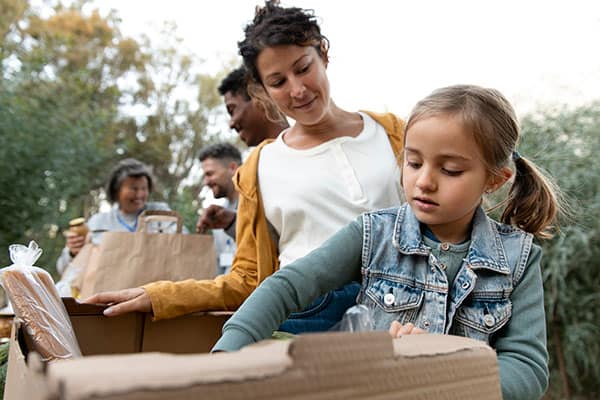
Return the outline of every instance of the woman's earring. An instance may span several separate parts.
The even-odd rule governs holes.
[[[493,189],[489,188],[485,190],[485,194],[491,194],[493,191]]]

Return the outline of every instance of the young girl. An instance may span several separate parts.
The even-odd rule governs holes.
[[[502,390],[505,399],[538,399],[546,389],[548,379],[545,320],[540,262],[541,248],[532,243],[533,236],[550,237],[558,210],[557,193],[535,166],[516,152],[519,130],[513,108],[498,91],[472,86],[453,86],[437,90],[416,105],[406,126],[402,178],[407,203],[401,207],[366,213],[341,230],[319,248],[279,271],[261,284],[223,328],[223,335],[213,350],[229,351],[268,337],[290,313],[301,309],[322,294],[352,280],[362,281],[358,302],[373,309],[376,329],[387,330],[393,335],[424,332],[454,334],[486,341],[497,350]],[[483,196],[498,189],[513,176],[512,165],[516,172],[500,223],[489,218],[481,207]]]

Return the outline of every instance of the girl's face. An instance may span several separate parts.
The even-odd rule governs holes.
[[[148,180],[145,176],[137,177],[131,177],[131,176],[124,179],[119,188],[118,197],[118,201],[119,207],[122,212],[131,214],[136,213],[144,207],[149,195],[149,189]]]
[[[470,132],[465,131],[459,117],[439,115],[425,118],[413,124],[406,133],[405,148],[402,175],[402,183],[408,203],[419,221],[427,225],[439,240],[454,243],[459,243],[468,237],[472,218],[477,207],[480,203],[484,192],[489,189],[494,190],[506,180],[492,177],[487,171],[481,157],[481,153]]]
[[[330,97],[330,90],[329,83],[326,73],[326,64],[313,46],[281,45],[263,49],[257,58],[256,64],[264,87],[267,93],[282,112],[299,123],[306,125],[312,125],[318,123],[329,109]]]

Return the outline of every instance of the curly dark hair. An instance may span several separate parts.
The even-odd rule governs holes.
[[[209,158],[211,158],[219,160],[234,161],[241,165],[241,153],[236,147],[229,143],[218,143],[210,145],[202,149],[199,154],[198,157],[201,162]]]
[[[243,57],[244,64],[249,73],[249,77],[257,83],[262,83],[256,67],[256,60],[261,51],[265,48],[280,45],[290,45],[313,46],[322,58],[329,47],[329,43],[326,37],[322,35],[313,10],[306,10],[294,7],[285,8],[280,6],[278,0],[267,0],[263,8],[257,7],[253,21],[245,27],[245,38],[238,43],[239,54]]]
[[[153,178],[151,170],[148,166],[136,159],[132,158],[128,158],[120,161],[111,171],[106,188],[106,192],[110,203],[115,203],[118,201],[119,191],[124,180],[129,177],[147,177],[148,185],[149,192],[152,192],[153,186]]]
[[[221,82],[218,88],[219,94],[223,96],[230,91],[232,94],[239,95],[243,96],[245,100],[249,101],[250,97],[248,93],[246,88],[247,84],[247,72],[246,68],[242,65],[229,73]]]

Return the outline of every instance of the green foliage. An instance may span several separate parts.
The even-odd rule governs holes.
[[[600,323],[600,261],[600,178],[600,163],[596,162],[600,150],[600,103],[596,102],[573,110],[568,109],[552,110],[528,116],[522,121],[523,139],[519,147],[520,153],[533,160],[550,174],[565,193],[574,214],[572,218],[562,221],[562,232],[552,240],[540,243],[544,250],[542,265],[549,338],[548,347],[551,359],[551,385],[547,398],[597,398],[600,394],[598,383],[600,379]]]
[[[39,263],[44,266],[53,266],[63,241],[55,239],[59,226],[65,226],[69,219],[86,214],[94,206],[89,194],[102,183],[101,173],[116,157],[112,144],[106,141],[105,133],[114,129],[121,93],[114,83],[117,77],[139,67],[113,51],[119,42],[119,33],[110,26],[110,20],[104,20],[94,11],[87,17],[75,9],[57,5],[49,18],[42,18],[25,2],[0,0],[0,8],[14,10],[1,22],[6,34],[2,39],[0,91],[0,183],[5,190],[0,202],[0,247],[5,250],[10,243],[25,243],[32,239],[37,241],[45,251]],[[0,264],[8,265],[7,251],[1,251]]]
[[[196,156],[201,148],[212,141],[217,140],[219,132],[210,132],[210,120],[220,112],[222,103],[217,87],[220,77],[193,73],[193,69],[200,62],[197,58],[180,50],[181,40],[177,37],[175,24],[166,23],[161,33],[164,42],[157,46],[144,37],[140,47],[146,56],[145,72],[136,74],[138,88],[132,100],[141,115],[124,117],[121,122],[122,128],[115,142],[124,156],[132,156],[143,160],[154,167],[154,173],[158,179],[157,195],[171,204],[180,193],[184,186],[191,186],[196,195],[201,187],[201,182],[183,183],[197,164]]]
[[[0,199],[0,242],[5,250],[10,243],[36,240],[46,251],[47,258],[57,256],[52,252],[56,225],[65,225],[67,220],[74,216],[83,214],[83,204],[77,200],[93,186],[98,184],[97,171],[107,156],[100,146],[102,131],[108,128],[114,111],[104,109],[100,111],[95,110],[93,103],[81,100],[89,95],[77,87],[64,83],[59,86],[54,82],[23,82],[19,73],[10,88],[3,82],[0,87],[0,184],[5,189]],[[8,265],[7,251],[0,254],[1,265]]]
[[[170,204],[172,209],[177,211],[183,219],[183,225],[192,233],[196,231],[196,226],[198,218],[199,201],[197,196],[193,187],[188,186],[183,188]]]
[[[216,87],[221,77],[195,73],[201,60],[181,51],[174,24],[166,24],[161,45],[151,43],[147,37],[136,39],[121,36],[118,17],[114,12],[103,18],[97,11],[82,12],[87,0],[76,1],[65,7],[59,0],[46,0],[35,10],[26,0],[0,0],[0,183],[5,190],[0,197],[0,266],[8,265],[8,245],[36,240],[45,251],[37,264],[52,271],[64,241],[59,233],[71,218],[81,216],[88,217],[98,210],[106,177],[114,164],[124,157],[135,157],[152,166],[157,179],[153,199],[166,201],[183,214],[185,223],[190,231],[195,231],[197,198],[202,182],[186,180],[197,164],[196,153],[205,143],[216,140],[220,133],[209,126],[223,110]]]

